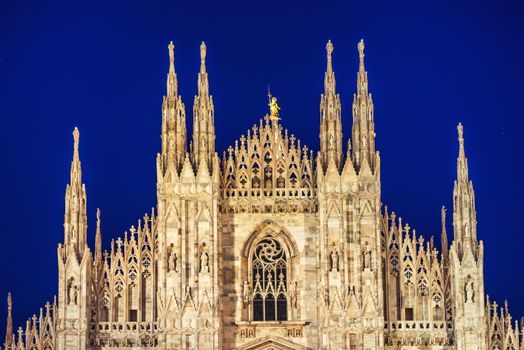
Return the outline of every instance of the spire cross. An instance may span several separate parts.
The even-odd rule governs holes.
[[[358,44],[358,48],[360,61],[360,69],[363,70],[364,70],[364,47],[365,49],[364,41],[362,38]]]

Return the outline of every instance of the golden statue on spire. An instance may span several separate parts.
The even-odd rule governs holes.
[[[271,95],[269,88],[268,86],[268,104],[270,111],[270,116],[272,119],[276,119],[278,120],[280,119],[279,114],[279,110],[282,109],[278,106],[277,102],[277,98]]]

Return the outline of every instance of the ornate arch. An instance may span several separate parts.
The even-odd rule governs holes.
[[[275,236],[277,236],[288,249],[290,257],[295,257],[299,255],[299,251],[298,246],[289,231],[280,225],[276,223],[271,220],[266,220],[254,228],[248,238],[244,243],[240,252],[242,257],[248,257],[249,253],[253,246],[258,241],[264,236],[268,234],[272,234]]]
[[[297,292],[298,261],[299,257],[297,244],[289,232],[279,225],[270,220],[266,220],[256,227],[245,242],[240,252],[241,258],[240,281],[242,281],[242,297],[244,319],[248,321],[285,321],[293,319],[294,311],[297,307]]]

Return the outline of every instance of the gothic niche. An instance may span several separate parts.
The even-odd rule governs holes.
[[[465,302],[468,303],[474,303],[474,299],[475,291],[472,277],[469,274],[466,279],[465,288],[464,286],[465,296]]]
[[[209,256],[206,250],[205,242],[202,246],[200,256],[200,267],[199,272],[202,273],[209,273]]]
[[[173,272],[178,272],[177,264],[178,262],[178,258],[176,253],[176,249],[174,245],[172,243],[168,249],[168,271]]]
[[[339,256],[338,251],[334,249],[330,254],[330,271],[339,271]]]
[[[77,305],[78,291],[78,287],[73,277],[72,276],[69,280],[68,285],[68,304],[71,305]]]
[[[366,242],[364,247],[363,256],[363,264],[364,270],[371,271],[372,267],[372,252],[370,247],[368,243]]]
[[[286,254],[281,244],[275,238],[268,237],[261,240],[255,247],[252,256],[253,321],[282,321],[287,320],[287,291],[288,263]],[[244,287],[244,293],[248,293]],[[248,289],[249,293],[252,292]]]

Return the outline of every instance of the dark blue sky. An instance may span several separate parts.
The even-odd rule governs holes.
[[[485,290],[501,303],[507,297],[514,317],[524,316],[524,284],[521,279],[523,237],[524,120],[524,9],[518,1],[463,2],[395,1],[352,1],[210,2],[77,2],[51,3],[39,1],[3,0],[0,4],[0,145],[2,166],[0,174],[0,209],[3,216],[0,252],[1,279],[0,290],[0,324],[5,324],[4,297],[12,290],[17,327],[57,292],[56,245],[63,240],[64,193],[72,155],[72,130],[77,125],[81,133],[80,151],[88,197],[89,242],[94,240],[96,206],[101,208],[104,247],[155,205],[155,154],[160,148],[160,110],[168,64],[167,43],[172,39],[175,44],[175,65],[190,127],[193,97],[196,93],[200,41],[207,41],[207,64],[216,112],[217,149],[222,151],[266,112],[267,84],[280,101],[284,124],[307,145],[318,151],[319,105],[325,67],[325,44],[329,38],[334,42],[334,67],[342,103],[344,138],[350,136],[352,95],[355,91],[358,62],[356,43],[364,37],[366,45],[366,65],[375,105],[377,147],[381,151],[383,201],[426,237],[440,232],[440,205],[450,208],[457,153],[456,124],[461,120],[465,128],[466,150],[477,197],[478,235],[485,243]]]

